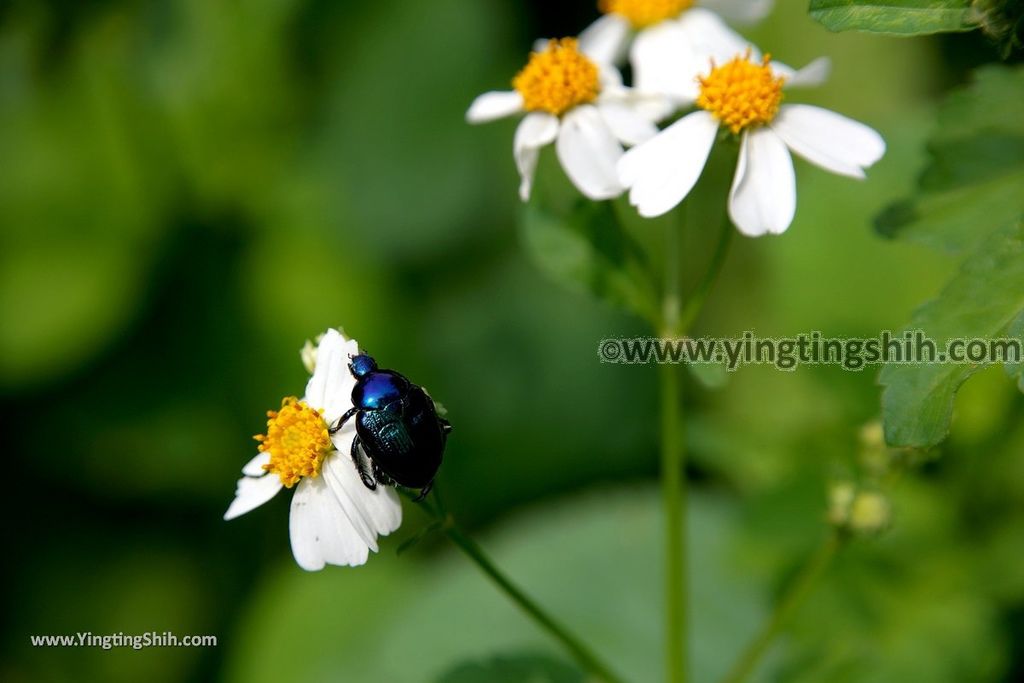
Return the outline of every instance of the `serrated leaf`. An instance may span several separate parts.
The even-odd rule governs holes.
[[[611,305],[624,308],[651,320],[657,312],[653,285],[649,277],[643,252],[630,235],[620,227],[610,202],[596,202],[580,199],[566,212],[557,212],[535,201],[525,207],[521,227],[524,246],[536,265],[556,280],[574,289],[588,293]]]
[[[471,662],[462,664],[436,679],[436,683],[584,683],[585,679],[583,674],[568,664],[544,655],[517,654],[508,656],[499,656],[483,662]]]
[[[938,118],[943,134],[952,138],[974,136],[978,131],[988,129],[1021,131],[1024,126],[1024,97],[1021,93],[1021,86],[1024,81],[1024,70],[1020,67],[1012,68],[1000,65],[990,65],[977,70],[970,85],[951,94],[941,108]]]
[[[972,85],[949,96],[939,112],[939,125],[928,146],[929,162],[920,178],[918,195],[888,208],[876,221],[877,230],[885,236],[909,239],[951,252],[969,252],[995,230],[1015,219],[1024,209],[1024,98],[1024,69],[995,66],[979,70]]]
[[[994,225],[1004,225],[1024,211],[1024,167],[1018,172],[938,193],[921,194],[917,199],[900,202],[891,206],[876,219],[876,228],[880,234],[890,238],[899,238],[917,242],[952,253],[960,253],[966,251],[990,234]]]
[[[968,31],[978,27],[978,20],[968,0],[811,0],[809,12],[810,16],[832,31],[856,30],[877,33],[904,35],[915,35],[948,32]]]
[[[1024,310],[1024,228],[1019,221],[994,235],[966,260],[959,273],[937,298],[920,308],[909,329],[921,330],[940,346],[953,338],[997,338],[1005,335],[1013,322]],[[885,388],[881,397],[887,442],[895,446],[930,447],[944,439],[949,430],[955,395],[960,387],[981,366],[957,364],[891,364],[882,369],[880,381]]]

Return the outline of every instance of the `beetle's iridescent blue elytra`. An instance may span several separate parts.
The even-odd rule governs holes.
[[[441,463],[448,433],[452,429],[447,420],[438,416],[433,402],[423,389],[393,370],[379,369],[374,359],[365,353],[352,357],[349,368],[357,381],[352,393],[353,407],[342,416],[331,431],[338,432],[351,417],[356,417],[356,434],[352,442],[351,455],[364,484],[374,490],[378,483],[393,484],[420,489],[421,499],[429,491]]]

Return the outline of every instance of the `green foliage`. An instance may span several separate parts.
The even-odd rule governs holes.
[[[721,363],[689,363],[686,367],[692,377],[704,387],[709,390],[716,390],[725,387],[728,383],[729,373],[725,365]]]
[[[951,339],[972,337],[995,338],[1005,335],[1010,325],[1024,310],[1024,227],[1018,222],[988,239],[964,263],[960,272],[936,299],[923,306],[915,315],[910,328],[923,331],[940,345]],[[879,378],[884,387],[882,401],[887,443],[899,446],[926,447],[939,443],[948,434],[955,394],[963,383],[980,368],[976,365],[920,363],[886,366]]]
[[[971,478],[975,464],[964,461],[943,477],[928,482],[906,481],[894,495],[897,523],[892,533],[876,541],[858,541],[843,552],[751,681],[903,683],[923,671],[931,683],[997,683],[1010,647],[999,635],[999,615],[991,606],[997,590],[1006,600],[1024,596],[1024,585],[977,551],[997,541],[1005,561],[1019,561],[1021,549],[1007,536],[1016,518],[984,515],[988,507],[976,508],[984,521],[969,529],[960,525],[964,505],[984,504],[976,498],[989,489],[997,506],[1014,499],[1024,487],[1024,470],[1015,464],[1011,478],[985,471]],[[576,679],[569,668],[555,664],[566,656],[450,546],[394,557],[394,543],[386,540],[371,569],[306,575],[288,562],[262,582],[233,635],[228,683],[336,679],[358,683],[386,680],[392,683],[499,681],[522,682]],[[659,506],[656,489],[630,491],[602,492],[537,507],[481,537],[482,544],[509,575],[596,648],[629,681],[660,680]],[[750,640],[781,587],[823,534],[821,478],[804,474],[786,489],[741,502],[698,493],[691,502],[694,681],[719,681],[737,652]],[[998,585],[980,580],[990,572],[1002,577]],[[999,462],[1016,463],[1009,448]],[[424,523],[418,515],[409,515],[408,525]]]
[[[930,160],[919,181],[919,191],[912,199],[899,203],[879,217],[878,228],[886,236],[915,240],[965,257],[960,272],[937,299],[919,309],[909,329],[922,331],[941,344],[952,338],[1001,337],[1024,310],[1024,256],[1019,219],[1024,211],[1024,68],[990,67],[980,70],[974,84],[950,97],[940,113],[938,129],[929,145]],[[968,365],[913,364],[888,366],[882,371],[884,421],[887,439],[891,445],[926,447],[939,443],[948,433],[955,396],[962,383],[979,368]]]
[[[0,678],[15,681],[343,680],[347,683],[415,683],[531,653],[560,662],[566,657],[434,534],[402,546],[426,525],[409,507],[406,524],[365,567],[306,574],[295,567],[288,546],[288,493],[229,525],[220,519],[265,410],[305,382],[296,347],[328,324],[342,324],[381,358],[423,382],[447,404],[457,425],[441,476],[447,499],[512,576],[637,681],[658,680],[661,604],[657,494],[621,482],[646,481],[656,472],[654,387],[649,369],[596,365],[592,341],[611,334],[643,334],[640,323],[540,279],[513,239],[519,213],[510,148],[513,121],[468,129],[462,114],[476,93],[507,84],[549,12],[509,0],[346,3],[270,0],[238,2],[9,3],[0,23],[0,386],[13,478],[0,507],[17,524],[10,546]],[[984,663],[1013,654],[1012,607],[1024,603],[1021,533],[1024,487],[1022,408],[999,373],[980,373],[961,392],[951,454],[932,475],[946,485],[894,500],[897,533],[848,558],[766,661],[761,681],[994,681]],[[924,42],[799,30],[806,4],[782,1],[753,37],[793,64],[827,52],[846,74],[803,96],[883,129],[891,150],[866,183],[854,184],[797,161],[801,210],[785,239],[738,240],[700,326],[706,331],[878,330],[936,287],[947,266],[940,256],[873,239],[861,225],[915,169],[928,89],[957,75]],[[875,410],[872,376],[816,367],[789,374],[751,367],[730,375],[728,392],[686,392],[694,497],[695,672],[703,682],[718,679],[819,530],[824,465],[842,457],[855,428]],[[217,634],[219,647],[107,651],[27,648],[28,633],[164,631]],[[698,206],[684,244],[687,285],[701,277],[718,220]],[[665,224],[638,219],[623,197],[617,204],[628,236],[657,255]],[[613,282],[622,272],[614,235],[594,256]],[[1001,98],[994,98],[970,116],[996,116]],[[579,499],[596,481],[620,490]],[[596,280],[561,275],[579,291]],[[606,285],[615,297],[644,289]],[[699,191],[720,212],[726,202]],[[736,514],[758,495],[766,503]],[[553,164],[541,184],[563,173]]]
[[[395,558],[392,543],[385,539],[380,556],[372,557],[372,567],[349,572],[303,573],[289,563],[260,589],[256,600],[249,603],[229,666],[228,681],[251,683],[331,678],[354,682],[420,683],[436,679],[466,662],[488,659],[498,653],[527,652],[564,659],[564,653],[449,545],[436,555],[414,552]],[[536,509],[480,541],[499,566],[629,680],[650,681],[662,679],[661,632],[662,608],[659,547],[660,509],[656,490],[604,491]],[[733,561],[739,518],[726,500],[698,494],[692,501],[690,530],[693,546],[690,579],[693,592],[694,676],[699,680],[716,680],[724,674],[733,656],[765,616],[766,591]],[[420,515],[409,514],[407,526],[423,523]]]
[[[831,31],[859,30],[876,33],[910,35],[972,30],[978,26],[976,15],[972,9],[970,0],[811,0],[809,14]]]
[[[1002,47],[1004,57],[1008,57],[1012,51],[1024,48],[1024,3],[1019,0],[974,0],[974,7],[978,15],[982,28],[986,34],[998,42]]]
[[[1012,363],[1006,363],[1004,367],[1008,375],[1016,381],[1020,391],[1024,392],[1024,359],[1021,359],[1022,362]],[[1020,340],[1024,344],[1024,314],[1021,314],[1018,318],[1011,323],[1007,331],[1007,337]]]
[[[543,655],[514,655],[512,656],[498,656],[484,662],[473,662],[460,665],[437,679],[435,683],[585,683],[584,675],[572,667],[558,660]]]
[[[626,309],[648,320],[655,320],[657,316],[656,295],[643,249],[620,226],[611,202],[593,202],[579,197],[568,211],[551,210],[536,200],[525,207],[522,223],[523,243],[537,266],[557,281],[576,289],[590,293],[606,303]]]
[[[891,207],[876,220],[879,231],[886,236],[907,239],[956,253],[963,253],[976,246],[994,231],[1024,213],[1024,118],[1024,67],[1011,68],[991,66],[979,70],[970,86],[951,95],[938,114],[938,128],[928,144],[929,161],[920,178],[918,191],[914,197]]]
[[[0,126],[5,163],[0,166],[0,221],[0,354],[0,388],[9,388],[56,376],[89,358],[129,322],[144,293],[144,276],[153,262],[159,217],[167,202],[166,172],[159,160],[166,146],[154,137],[154,104],[126,85],[136,76],[132,63],[138,56],[126,26],[102,21],[95,31],[69,49],[72,62],[63,79],[32,79],[34,35],[0,34]]]

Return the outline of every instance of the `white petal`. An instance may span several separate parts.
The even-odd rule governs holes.
[[[364,485],[350,456],[347,451],[343,453],[334,453],[325,460],[324,471],[328,484],[339,499],[347,501],[346,512],[354,522],[359,518],[359,523],[371,533],[373,538],[372,549],[376,550],[376,536],[385,536],[398,529],[402,521],[402,510],[399,496],[393,487],[381,485],[372,491]]]
[[[882,157],[886,148],[885,140],[872,128],[826,109],[808,105],[786,105],[781,107],[778,115],[771,126],[792,151],[820,167],[838,174],[856,178],[865,178],[863,169],[872,165]]]
[[[351,392],[355,385],[355,380],[348,367],[351,357],[359,353],[358,344],[353,340],[348,340],[335,329],[329,329],[320,341],[317,351],[317,363],[313,374],[307,384],[305,395],[305,400],[311,407],[323,410],[324,419],[331,425],[351,406]]]
[[[727,20],[740,24],[752,24],[764,18],[772,9],[775,0],[701,0],[700,4],[704,7],[717,13]]]
[[[632,99],[632,106],[637,113],[647,119],[656,123],[664,120],[684,106],[691,104],[691,102],[685,102],[673,97],[651,93],[637,93]]]
[[[624,87],[622,75],[618,68],[613,65],[605,63],[599,63],[598,66],[602,94],[612,93],[619,94],[628,92],[628,89]]]
[[[370,548],[345,514],[343,508],[322,477],[302,478],[296,489],[291,505],[289,529],[292,550],[296,561],[304,570],[313,571],[321,569],[327,564],[346,566],[356,566],[366,563]]]
[[[361,511],[357,508],[352,499],[338,478],[339,473],[327,467],[331,462],[335,469],[338,463],[347,464],[352,474],[358,481],[358,474],[347,450],[345,454],[334,452],[328,455],[323,464],[321,471],[321,476],[331,493],[339,503],[346,518],[369,549],[376,553],[378,549],[376,540],[377,536],[375,531],[371,529]]]
[[[523,108],[522,96],[516,91],[491,91],[478,96],[471,105],[466,114],[466,120],[470,123],[482,123],[506,117],[521,112]]]
[[[540,148],[554,140],[558,133],[559,121],[556,116],[542,112],[533,112],[524,117],[517,128],[514,139],[514,156],[521,179],[520,195],[523,202],[529,199]]]
[[[749,236],[759,236],[767,233],[778,234],[784,232],[790,225],[795,214],[796,202],[795,177],[791,155],[783,142],[770,128],[761,128],[745,133],[742,138],[738,164],[729,200],[729,215],[739,230]]]
[[[626,152],[617,166],[621,182],[631,189],[629,199],[643,217],[652,217],[664,214],[680,203],[695,185],[704,167],[718,131],[718,122],[709,112],[697,111],[674,123],[652,139]]]
[[[355,416],[347,422],[343,428],[329,435],[336,450],[342,453],[348,454],[350,452],[351,442],[356,433],[355,422]]]
[[[623,148],[595,106],[583,105],[576,108],[564,116],[556,143],[556,151],[566,173],[575,186],[587,197],[594,200],[608,199],[619,195],[624,189],[618,179],[616,165],[623,152]]]
[[[622,142],[629,145],[637,145],[648,140],[658,133],[658,129],[651,120],[637,113],[634,107],[625,102],[615,101],[603,101],[596,105],[605,122],[616,137]]]
[[[611,64],[618,62],[622,55],[629,36],[630,28],[629,22],[621,16],[614,14],[605,14],[585,29],[579,35],[579,50],[595,61],[602,63]]]
[[[244,476],[237,481],[235,497],[224,515],[223,520],[230,520],[242,515],[260,506],[275,496],[282,487],[280,479],[276,474],[265,474],[259,477]]]
[[[269,464],[271,457],[269,452],[260,452],[244,465],[242,469],[242,473],[250,477],[258,477],[263,475],[267,472],[263,468],[264,465]]]
[[[634,86],[638,92],[650,95],[664,95],[681,104],[694,102],[699,94],[698,76],[710,67],[710,57],[699,55],[691,44],[688,34],[677,21],[666,21],[639,32],[633,43],[630,54],[634,77]]]
[[[720,64],[751,50],[751,57],[756,60],[760,60],[760,52],[752,43],[730,28],[726,24],[715,12],[697,7],[685,12],[676,22],[681,29],[689,46],[705,65],[709,58]]]
[[[783,87],[807,87],[820,85],[828,79],[831,71],[831,60],[827,57],[820,57],[799,70],[793,68],[780,62],[772,62],[771,67],[774,73],[787,78]]]

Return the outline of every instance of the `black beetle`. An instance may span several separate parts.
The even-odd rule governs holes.
[[[352,393],[352,406],[329,431],[336,433],[355,415],[356,431],[351,448],[351,456],[365,486],[374,491],[378,483],[420,489],[418,501],[428,494],[441,463],[447,437],[452,428],[449,422],[437,414],[434,403],[424,390],[394,370],[378,369],[375,360],[370,355],[360,354],[351,358],[349,369],[357,381]]]

